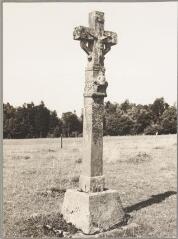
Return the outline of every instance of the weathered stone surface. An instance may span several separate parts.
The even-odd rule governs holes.
[[[84,114],[83,135],[84,135],[83,142],[83,154],[82,171],[82,175],[94,177],[97,176],[101,176],[103,173],[103,159],[102,161],[103,153],[103,123],[104,107],[104,103],[102,98],[99,98],[85,97],[84,102],[85,107],[84,108]]]
[[[73,35],[74,39],[80,41],[80,46],[87,54],[88,63],[85,72],[84,106],[83,117],[83,149],[82,172],[79,181],[79,190],[66,190],[62,211],[63,215],[67,222],[70,222],[87,234],[91,234],[105,230],[110,228],[122,221],[124,214],[121,204],[118,192],[114,190],[104,190],[105,186],[105,179],[103,175],[103,127],[104,105],[104,97],[107,97],[106,90],[108,84],[105,77],[105,69],[104,64],[105,56],[110,50],[113,45],[117,44],[117,34],[109,31],[104,31],[104,13],[102,12],[94,11],[89,14],[89,27],[80,26],[75,28]]]
[[[117,44],[117,34],[113,32],[109,31],[104,31],[104,13],[102,12],[95,11],[90,13],[89,14],[89,27],[80,26],[75,28],[73,34],[74,40],[79,40],[81,48],[87,53],[88,57],[88,66],[99,66],[100,68],[104,67],[104,55],[106,55],[110,50],[113,45]]]
[[[78,26],[80,27],[75,27],[74,29],[73,36],[74,40],[84,40],[88,39],[86,40],[90,41],[94,40],[95,33],[94,29],[88,28],[90,27]]]
[[[62,211],[64,218],[67,222],[70,222],[78,228],[82,230],[86,234],[91,234],[102,231],[107,230],[115,225],[123,221],[124,213],[121,204],[120,198],[118,192],[114,190],[107,190],[102,192],[96,193],[88,193],[80,192],[76,190],[67,190],[64,200]]]
[[[104,31],[104,13],[102,12],[95,11],[90,13],[89,14],[89,27],[85,27],[81,26],[75,28],[73,35],[75,40],[79,40],[81,48],[87,53],[88,57],[88,64],[85,71],[85,83],[84,96],[83,141],[83,157],[82,176],[85,176],[85,180],[81,176],[80,185],[80,189],[84,191],[93,190],[98,191],[102,191],[104,187],[104,183],[99,180],[86,179],[86,177],[93,177],[102,176],[103,172],[103,127],[104,105],[104,97],[107,97],[106,90],[108,84],[105,77],[105,72],[104,61],[106,53],[110,51],[111,47],[117,43],[117,34],[110,31]],[[95,187],[98,185],[98,188]]]
[[[85,71],[85,82],[84,97],[94,97],[92,98],[100,97],[102,98],[107,96],[106,91],[107,85],[108,87],[108,82],[106,81],[105,74],[105,70],[103,67],[101,71],[98,67],[87,67]]]

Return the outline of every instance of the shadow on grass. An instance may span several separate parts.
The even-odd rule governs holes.
[[[168,197],[177,193],[176,191],[168,191],[160,194],[154,195],[153,195],[148,199],[135,204],[128,207],[124,208],[125,213],[129,213],[135,210],[136,210],[136,211],[148,206],[150,206],[150,205],[159,203],[166,199]]]

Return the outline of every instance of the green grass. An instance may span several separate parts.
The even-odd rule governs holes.
[[[4,140],[4,233],[6,237],[51,237],[58,236],[55,232],[44,228],[46,224],[52,225],[57,230],[64,229],[72,234],[76,233],[75,227],[66,224],[60,213],[65,191],[67,188],[76,188],[78,185],[78,180],[81,169],[82,161],[82,138],[70,138],[68,139],[63,139],[63,149],[60,148],[60,139],[37,139],[15,140]],[[165,136],[135,136],[113,137],[104,137],[104,144],[103,156],[104,164],[104,172],[106,179],[107,188],[115,189],[119,191],[121,200],[127,214],[128,218],[126,229],[113,229],[113,235],[123,237],[167,237],[171,238],[176,237],[176,172],[176,151],[177,147],[176,135],[169,135]],[[138,227],[129,229],[132,224],[138,225]],[[104,233],[99,236],[106,236],[108,233]]]

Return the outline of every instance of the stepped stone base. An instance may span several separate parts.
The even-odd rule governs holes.
[[[79,229],[81,229],[83,233],[88,234],[93,234],[97,232],[101,232],[109,229],[123,220],[124,216],[124,211],[123,211],[120,199],[119,194],[116,190],[108,190],[101,192],[92,193],[80,192],[76,190],[70,189],[66,191],[63,204],[62,211],[63,216],[66,221],[71,223]]]

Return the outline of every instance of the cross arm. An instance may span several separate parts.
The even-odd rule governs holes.
[[[90,27],[78,26],[80,27],[75,27],[74,29],[73,36],[74,40],[82,40],[89,41],[93,41],[95,38],[94,34],[93,29],[89,28]]]
[[[104,38],[103,42],[108,45],[112,46],[117,44],[117,33],[110,31],[104,31]]]
[[[104,47],[104,51],[103,52],[105,56],[111,49],[111,45],[112,46],[117,44],[117,34],[113,32],[109,31],[104,31],[103,38]]]
[[[90,56],[92,52],[92,45],[95,38],[94,34],[93,29],[87,27],[79,26],[80,27],[75,27],[74,29],[73,36],[74,40],[78,40],[80,41],[80,45],[83,50]]]

